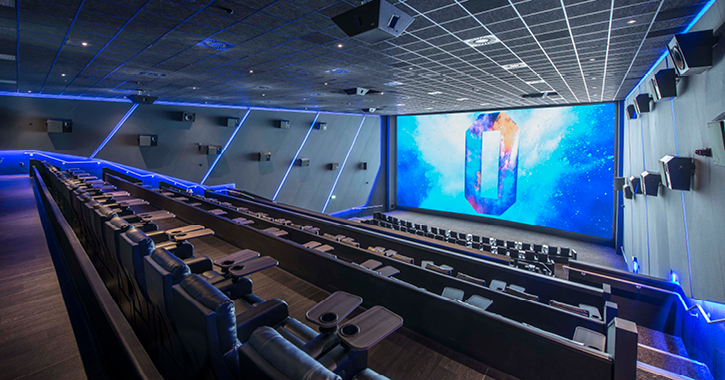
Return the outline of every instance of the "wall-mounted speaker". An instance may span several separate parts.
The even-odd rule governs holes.
[[[317,122],[314,124],[314,128],[318,130],[327,130],[327,123],[325,122]]]
[[[156,135],[138,135],[138,142],[139,146],[144,147],[157,146],[158,144],[158,136]]]
[[[226,126],[229,127],[237,127],[240,121],[240,118],[236,117],[228,117],[227,119]]]
[[[677,74],[675,69],[664,69],[657,72],[650,80],[650,85],[653,93],[653,97],[656,102],[664,98],[677,97]]]
[[[713,58],[713,47],[714,41],[712,29],[703,31],[681,34],[676,34],[668,45],[668,50],[674,66],[679,76],[685,76],[700,73],[708,69],[712,66]]]
[[[660,173],[655,172],[651,171],[646,171],[640,174],[641,180],[642,190],[645,195],[653,196],[657,196],[661,182],[661,178]]]
[[[216,155],[221,154],[222,150],[222,146],[216,145],[205,145],[199,144],[198,147],[199,151],[207,155]]]
[[[626,183],[626,179],[623,177],[615,177],[614,180],[613,184],[615,192],[616,191],[622,191]]]
[[[272,156],[271,152],[259,152],[258,155],[258,161],[271,161],[271,156]]]
[[[349,36],[357,38],[371,44],[397,37],[413,22],[414,18],[384,0],[373,0],[332,18],[333,21]]]
[[[632,187],[629,185],[625,185],[623,188],[623,192],[625,200],[626,199],[633,199],[634,197],[634,192],[632,191]]]
[[[129,95],[127,98],[131,100],[133,103],[140,104],[153,104],[158,98],[159,97],[155,97],[146,95]]]
[[[633,176],[629,178],[629,184],[635,194],[641,194],[643,193],[641,185],[641,179],[638,177]]]
[[[713,163],[721,166],[725,166],[725,112],[717,117],[714,121],[708,123],[708,130],[710,139],[711,155],[713,159]]]
[[[301,167],[306,167],[310,166],[310,160],[307,158],[299,158],[297,161],[297,165]]]
[[[290,121],[286,120],[277,120],[276,123],[277,127],[281,129],[289,129],[290,127]]]
[[[366,162],[361,162],[360,165],[360,169],[363,170],[367,170],[368,168],[368,163]]]
[[[650,102],[652,101],[652,97],[647,93],[643,93],[635,97],[635,103],[634,103],[637,114],[641,114],[643,113],[650,112],[651,108],[650,107]]]
[[[661,175],[661,182],[671,190],[678,190],[689,191],[691,187],[691,180],[694,174],[694,159],[689,157],[671,156],[668,155],[660,159]]]
[[[73,122],[69,119],[47,119],[46,121],[47,133],[72,133],[72,128]]]
[[[636,106],[629,104],[626,108],[626,112],[629,119],[636,119],[637,117],[637,113],[635,107]]]
[[[328,166],[329,170],[330,170],[334,171],[338,169],[340,165],[339,163],[329,163]]]
[[[194,122],[195,120],[195,113],[192,113],[182,112],[181,117],[181,121],[186,122]]]

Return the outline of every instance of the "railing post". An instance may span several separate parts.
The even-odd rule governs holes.
[[[637,360],[638,338],[637,327],[635,323],[630,321],[619,318],[615,318],[608,324],[607,335],[607,351],[614,359],[613,380],[635,380],[637,372]]]
[[[605,301],[604,317],[604,321],[607,326],[609,325],[612,320],[618,316],[618,306],[615,302],[608,301],[606,303]]]

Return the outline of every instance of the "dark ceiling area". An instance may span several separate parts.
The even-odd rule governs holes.
[[[397,8],[416,18],[400,37],[371,45],[346,35],[330,18],[362,4],[358,1],[316,0],[174,0],[0,0],[0,91],[108,98],[120,98],[140,91],[167,101],[352,112],[375,107],[380,114],[409,114],[622,100],[663,52],[672,35],[682,32],[704,5],[701,0],[540,0],[520,1],[498,0],[412,0],[393,2]],[[363,96],[348,95],[340,90],[362,86],[376,91]],[[520,95],[544,92],[559,93],[545,98],[524,98]],[[487,44],[476,46],[475,40],[487,36]]]

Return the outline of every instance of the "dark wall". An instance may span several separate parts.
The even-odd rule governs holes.
[[[284,111],[255,109],[251,111],[208,177],[204,185],[234,184],[239,188],[272,199],[279,188],[278,201],[321,212],[338,177],[334,192],[325,211],[331,213],[359,206],[385,204],[385,169],[381,117],[374,115],[365,116],[364,123],[362,115]],[[244,119],[247,109],[153,104],[139,106],[95,158],[102,159],[198,183],[213,165],[216,156],[208,156],[199,151],[198,144],[226,146],[236,129],[226,126],[228,116]],[[0,96],[0,109],[5,117],[0,120],[0,150],[39,150],[85,156],[91,155],[131,107],[130,103],[90,101]],[[72,134],[47,134],[44,121],[49,118],[73,119],[74,127]],[[138,134],[153,134],[158,136],[158,147],[138,147]],[[298,149],[299,157],[310,158],[310,167],[292,166],[282,188],[280,185]],[[272,161],[257,162],[257,152],[272,152]],[[181,112],[196,113],[194,123],[181,121]],[[318,122],[327,122],[327,130],[310,129],[316,117]],[[290,129],[277,128],[277,120],[290,120]],[[334,171],[329,169],[329,163],[340,163],[340,168]],[[360,169],[360,162],[368,162],[368,170]],[[342,165],[349,152],[346,166]]]
[[[713,165],[710,159],[693,155],[695,150],[712,146],[706,124],[725,111],[725,42],[721,32],[720,42],[715,48],[714,66],[704,73],[683,78],[678,85],[678,97],[657,102],[652,111],[634,120],[625,119],[624,132],[623,167],[625,176],[638,176],[646,170],[659,172],[659,159],[666,155],[677,155],[695,158],[697,163],[696,188],[690,191],[674,191],[661,188],[657,197],[636,196],[634,200],[624,200],[624,250],[629,263],[636,256],[643,273],[667,279],[672,269],[676,272],[683,288],[691,297],[725,302],[725,261],[721,252],[725,244],[725,236],[722,232],[725,222],[725,198],[722,193],[725,188],[725,167]],[[722,28],[725,17],[725,0],[715,2],[691,31]],[[651,74],[624,103],[632,105],[635,95],[652,92],[648,84]],[[669,57],[652,72],[672,66]],[[662,41],[663,49],[668,41]]]

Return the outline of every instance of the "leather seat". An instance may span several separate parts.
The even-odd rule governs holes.
[[[251,336],[248,343],[242,346],[241,351],[243,364],[252,364],[251,368],[244,367],[248,371],[253,369],[258,372],[249,378],[289,379],[294,380],[343,380],[340,376],[334,373],[281,336],[277,331],[268,327],[259,327]]]

